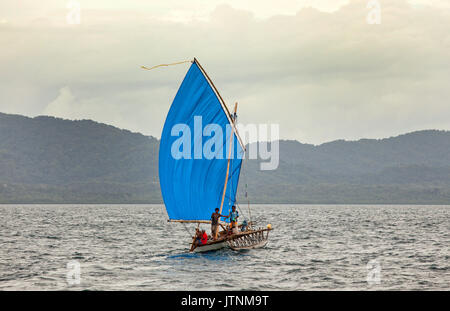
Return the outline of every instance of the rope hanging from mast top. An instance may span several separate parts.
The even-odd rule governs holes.
[[[177,63],[163,64],[157,65],[149,68],[145,66],[141,66],[141,68],[147,70],[151,70],[159,67],[168,66],[176,65],[190,62],[192,63],[194,61],[190,60],[186,60],[188,61],[175,62]]]

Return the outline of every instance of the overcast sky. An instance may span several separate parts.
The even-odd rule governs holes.
[[[80,24],[69,24],[75,21],[69,0],[1,0],[0,5],[0,112],[23,114],[28,116],[49,115],[71,119],[91,119],[159,138],[165,117],[189,64],[147,71],[138,67],[188,60],[197,57],[212,79],[229,106],[239,101],[239,121],[243,123],[280,123],[280,138],[316,144],[337,139],[382,138],[422,129],[450,129],[450,0],[379,0],[381,7],[381,24],[367,24],[369,0],[253,0],[249,1],[181,0],[152,1],[130,0],[79,0],[81,11]]]

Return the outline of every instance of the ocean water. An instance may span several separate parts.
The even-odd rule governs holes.
[[[163,205],[0,205],[0,290],[450,290],[450,206],[310,205],[253,205],[252,218],[264,227],[269,223],[275,228],[270,234],[266,248],[238,252],[226,249],[210,253],[192,254],[187,251],[194,225],[185,226],[178,223],[168,223]],[[241,214],[246,214],[247,208],[242,206]]]

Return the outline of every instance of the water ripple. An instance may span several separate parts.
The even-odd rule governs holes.
[[[270,222],[275,230],[271,232],[269,245],[263,249],[235,252],[227,249],[205,254],[188,253],[190,238],[183,225],[168,223],[163,205],[0,205],[1,218],[0,223],[0,290],[352,290],[446,290],[450,288],[449,258],[450,232],[450,208],[445,206],[293,205],[255,205],[252,211],[253,217],[263,226]],[[75,259],[80,265],[80,284],[69,286],[67,264]],[[379,269],[379,280],[373,283],[367,282],[371,267],[369,263],[374,261]]]

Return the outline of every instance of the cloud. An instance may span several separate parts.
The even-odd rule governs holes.
[[[64,24],[66,10],[52,11],[47,16],[49,23],[40,22],[32,25],[0,24],[0,44],[8,48],[0,50],[0,66],[5,74],[0,77],[0,110],[34,115],[43,114],[59,115],[68,118],[88,118],[159,137],[167,111],[188,68],[187,64],[144,72],[138,67],[198,58],[228,103],[239,101],[240,121],[244,123],[279,122],[281,138],[298,139],[304,142],[317,143],[341,138],[384,137],[426,128],[450,129],[450,107],[447,103],[450,91],[446,84],[450,79],[450,34],[450,12],[440,6],[410,5],[404,0],[381,1],[382,25],[367,25],[366,20],[368,12],[366,0],[355,0],[334,9],[322,10],[305,7],[288,15],[273,14],[261,20],[261,13],[226,5],[217,5],[206,19],[178,22],[148,15],[146,11],[86,9],[82,10],[82,23],[76,26]],[[162,7],[160,16],[166,16],[167,10]]]
[[[60,88],[58,97],[47,106],[44,110],[44,114],[63,118],[74,118],[74,113],[79,113],[80,111],[74,105],[75,99],[69,87],[65,86],[67,87]]]

